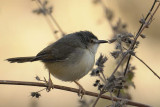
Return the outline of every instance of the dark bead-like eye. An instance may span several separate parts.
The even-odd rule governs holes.
[[[90,43],[94,43],[94,39],[93,41],[91,38]]]

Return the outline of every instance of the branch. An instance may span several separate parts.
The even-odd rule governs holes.
[[[56,20],[53,16],[52,14],[47,12],[47,13],[55,24],[59,30],[62,34],[63,37],[65,34],[64,32]],[[42,3],[41,0],[36,0],[37,3],[38,1],[40,8],[43,8],[41,9],[45,10],[45,8]]]
[[[101,97],[103,93],[101,90],[99,95],[98,93],[98,96],[92,107],[95,107],[98,101]]]
[[[142,23],[136,35],[137,39],[138,38],[140,34],[141,34],[145,27],[143,26],[147,23],[144,23]],[[146,20],[147,20],[151,13],[157,1],[158,0],[155,0],[151,8],[146,16],[144,20],[146,22]],[[124,72],[124,77],[126,74],[126,72],[131,58],[131,56],[130,54],[127,62],[126,68]],[[147,22],[148,24],[150,21],[151,19],[152,21],[153,16],[156,12],[159,7],[160,3],[159,3],[156,9],[152,15],[151,16],[148,22]]]
[[[146,16],[144,20],[146,22],[152,11],[157,1],[158,0],[155,0],[152,6],[151,7],[151,8]],[[145,24],[145,23],[142,23],[136,35],[137,38],[140,34],[141,34],[144,29],[143,28]],[[126,75],[129,64],[131,59],[131,55],[130,54],[126,65],[126,67],[124,73],[124,77]],[[160,78],[148,65],[140,59],[138,58],[136,59],[138,59],[152,71],[156,76],[160,79]],[[160,3],[159,3],[156,9],[152,15],[151,16],[148,22],[147,21],[148,25],[149,23],[152,19],[154,15],[159,7]],[[120,90],[118,90],[117,98],[118,96],[119,98],[120,92]],[[135,57],[136,57],[136,56],[135,55]]]
[[[138,32],[137,33],[135,38],[133,42],[128,50],[132,50],[134,47],[138,38],[144,30],[146,28],[150,25],[150,23],[153,18],[153,17],[157,11],[160,5],[160,2],[158,2],[158,5],[154,11],[152,15],[151,13],[154,7],[156,2],[158,1],[156,0],[155,0],[152,6],[152,7],[148,13],[145,19],[145,23],[142,24]],[[113,76],[123,61],[126,57],[128,53],[126,53],[120,61],[119,63],[112,74]],[[127,64],[129,64],[130,58],[129,59],[129,60]],[[147,22],[146,23],[147,18],[148,20]],[[150,16],[149,20],[148,18]]]
[[[124,71],[123,75],[125,76],[127,72],[127,70],[129,66],[130,58],[131,60],[131,55],[129,55],[129,57]],[[120,90],[119,88],[117,95],[118,98],[120,94]]]
[[[31,86],[46,87],[48,86],[44,83],[36,82],[32,82],[18,81],[1,80],[0,79],[0,84],[16,85],[20,85]],[[127,103],[126,104],[139,107],[150,107],[149,105],[143,104],[136,102],[131,101],[126,99],[118,98],[115,97],[111,98],[110,96],[106,95],[101,95],[100,98],[111,100],[113,99],[113,101],[120,101],[125,100]],[[57,85],[54,85],[54,88],[57,89],[68,91],[72,92],[79,93],[79,89],[77,89],[69,87]],[[98,97],[99,94],[97,93],[91,92],[89,91],[85,91],[85,95],[96,97]]]
[[[136,35],[133,42],[128,50],[133,50],[137,40],[141,34],[144,30],[145,28],[149,28],[148,27],[151,23],[153,19],[153,17],[157,11],[160,6],[160,2],[156,0],[155,0],[151,8],[146,16],[144,20],[144,24],[143,22],[142,24],[139,29],[139,30]],[[126,52],[120,61],[111,75],[112,76],[115,74],[119,67],[122,63],[128,54],[128,52]],[[124,70],[127,70],[128,68],[129,63],[131,58],[131,56],[129,56],[129,58],[127,62],[126,69]],[[158,3],[158,4],[154,11],[153,10],[155,6],[156,3]],[[116,96],[119,96],[120,91],[118,91],[118,95]],[[98,98],[97,97],[96,104],[98,102]],[[107,84],[105,84],[104,88],[102,90],[104,89]],[[152,10],[153,12],[151,15]],[[123,72],[125,73],[127,71]],[[94,105],[96,105],[95,103]]]
[[[151,67],[148,66],[143,60],[138,57],[139,56],[134,55],[138,60],[144,64],[147,68],[151,70],[152,73],[160,79],[160,78],[157,73],[154,72]]]

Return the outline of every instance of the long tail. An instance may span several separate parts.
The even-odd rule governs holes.
[[[30,57],[18,57],[5,59],[11,63],[18,63],[31,62],[39,60],[34,56]]]

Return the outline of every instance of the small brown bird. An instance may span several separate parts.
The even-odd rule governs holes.
[[[77,81],[87,74],[93,67],[95,60],[95,55],[99,44],[103,43],[107,43],[107,41],[103,40],[98,40],[96,36],[92,33],[88,31],[79,31],[81,32],[72,33],[65,36],[60,39],[54,43],[50,45],[45,48],[35,56],[27,57],[19,57],[6,59],[10,62],[13,63],[17,62],[18,63],[31,62],[38,61],[42,61],[50,73],[55,77],[63,81],[73,81],[79,86],[80,90],[80,92],[85,92],[84,88],[80,85]],[[53,86],[51,79],[49,78],[48,86],[48,90],[49,90],[54,87]]]

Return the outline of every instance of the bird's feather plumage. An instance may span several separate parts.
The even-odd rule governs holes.
[[[52,75],[61,80],[66,81],[73,81],[78,80],[88,73],[92,68],[94,64],[95,56],[93,53],[86,49],[77,49],[74,53],[70,54],[70,55],[66,60],[54,63],[45,63],[46,68],[47,68]]]
[[[40,61],[44,62],[44,63],[46,67],[52,75],[64,81],[73,81],[78,80],[88,73],[92,68],[94,64],[95,56],[97,49],[99,44],[90,42],[92,39],[97,40],[98,40],[97,37],[90,32],[86,31],[82,31],[70,34],[69,34],[63,37],[54,43],[48,46],[41,51],[35,56],[33,57],[23,57],[11,58],[7,59],[8,61],[13,62],[23,63],[24,62],[31,62],[40,60]]]

